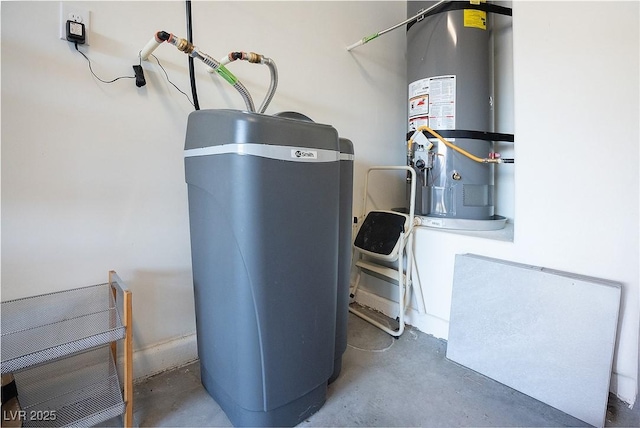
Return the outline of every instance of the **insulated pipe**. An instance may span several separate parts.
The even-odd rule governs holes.
[[[159,47],[163,42],[168,40],[171,36],[170,34],[164,31],[158,31],[149,41],[140,52],[140,56],[141,60],[148,60],[148,58],[157,47]]]

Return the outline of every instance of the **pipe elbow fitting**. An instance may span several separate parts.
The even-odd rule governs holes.
[[[228,57],[230,61],[233,61],[244,58],[243,57],[243,52],[232,52],[228,54]]]
[[[158,31],[155,36],[157,42],[160,43],[167,41],[171,36],[171,34],[165,31]]]

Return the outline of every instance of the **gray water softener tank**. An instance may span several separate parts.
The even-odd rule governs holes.
[[[327,383],[334,372],[336,339],[340,181],[340,150],[338,134],[333,127],[302,120],[229,110],[201,110],[189,114],[185,147],[185,168],[188,193],[197,336],[202,384],[236,426],[294,426],[317,411],[325,403]]]
[[[337,379],[341,371],[342,365],[342,356],[347,346],[347,332],[350,278],[352,258],[352,228],[353,182],[354,154],[353,144],[349,139],[339,138],[340,154],[340,197],[339,220],[338,277],[337,290],[337,308],[334,371],[328,382],[330,383]]]

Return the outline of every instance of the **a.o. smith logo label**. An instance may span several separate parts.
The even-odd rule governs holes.
[[[310,150],[292,149],[291,152],[291,156],[292,158],[303,159],[318,159],[318,152],[316,151]]]

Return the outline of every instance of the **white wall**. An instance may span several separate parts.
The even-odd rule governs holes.
[[[187,116],[193,109],[185,97],[170,86],[155,62],[143,63],[148,85],[138,90],[131,79],[104,85],[91,76],[85,59],[67,42],[58,39],[59,2],[2,2],[2,300],[10,299],[105,282],[108,270],[115,269],[134,292],[134,319],[135,376],[142,376],[196,358],[186,189],[182,153]],[[353,140],[357,154],[355,190],[362,193],[363,170],[371,164],[402,164],[405,105],[405,41],[403,32],[393,33],[362,50],[349,54],[344,48],[360,38],[404,18],[407,6],[402,2],[193,2],[194,42],[216,59],[233,50],[256,51],[274,59],[279,69],[280,86],[267,113],[289,110],[300,111],[318,122],[332,124],[342,136]],[[186,37],[184,2],[108,2],[73,2],[91,11],[90,46],[79,48],[91,58],[94,72],[106,80],[122,75],[131,75],[138,53],[155,32],[162,29]],[[240,96],[216,75],[208,75],[203,64],[196,64],[201,108],[245,108]],[[246,84],[259,106],[270,80],[266,67],[241,62],[228,67]],[[187,56],[166,44],[155,51],[175,84],[189,93]],[[400,180],[381,193],[382,203],[398,204]],[[361,197],[356,198],[355,206],[359,210]]]
[[[447,337],[455,254],[467,252],[617,281],[624,285],[611,388],[623,400],[633,404],[637,393],[640,284],[639,265],[639,115],[639,3],[633,2],[518,2],[513,3],[513,24],[515,149],[515,218],[513,242],[421,229],[416,234],[417,276],[424,290],[428,314],[422,317],[412,310],[411,322],[422,330],[443,338]]]

